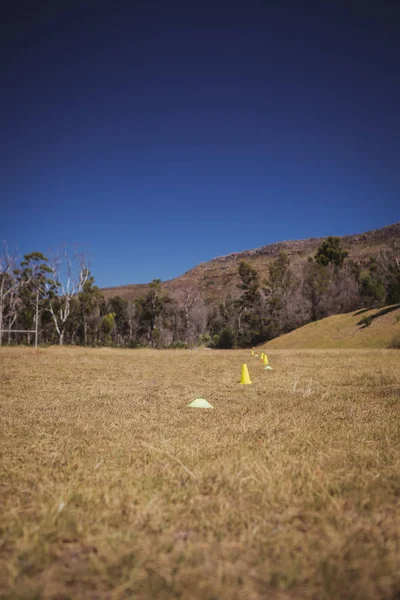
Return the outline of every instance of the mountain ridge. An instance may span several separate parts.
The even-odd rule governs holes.
[[[268,262],[278,255],[280,251],[285,251],[291,258],[295,272],[306,261],[307,257],[314,254],[321,243],[330,236],[308,238],[297,240],[287,240],[264,245],[257,248],[235,252],[213,258],[196,265],[178,277],[162,282],[162,288],[172,296],[177,297],[184,290],[192,289],[207,302],[219,297],[234,294],[239,280],[237,274],[237,266],[241,260],[246,259],[262,274],[267,272]],[[349,258],[356,260],[366,257],[368,253],[390,246],[391,241],[400,240],[400,221],[380,228],[365,232],[342,236],[334,236],[340,238],[342,247],[349,250]],[[101,290],[105,297],[120,296],[126,299],[135,299],[144,294],[148,291],[150,282],[102,288]]]
[[[252,249],[233,252],[226,255],[222,255],[201,263],[190,269],[183,274],[185,274],[203,265],[227,259],[254,256],[264,254],[276,254],[284,247],[298,245],[320,245],[328,236],[323,237],[314,237],[295,240],[284,240],[265,245]],[[388,233],[389,235],[392,233],[400,235],[400,220],[399,222],[365,232],[341,236],[333,236],[340,238],[342,242],[351,244],[359,241],[360,237],[367,239],[369,235],[373,240],[376,234]]]

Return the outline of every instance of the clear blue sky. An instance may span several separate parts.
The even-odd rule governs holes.
[[[0,100],[1,152],[0,175],[0,238],[18,244],[21,252],[54,250],[62,244],[81,244],[92,257],[92,271],[100,287],[173,278],[201,262],[220,255],[287,239],[358,233],[400,220],[400,2],[369,3],[349,0],[328,2],[245,0],[238,2],[115,1],[15,2],[2,17],[0,32]]]

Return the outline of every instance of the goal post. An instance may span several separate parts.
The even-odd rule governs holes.
[[[27,334],[34,333],[35,335],[35,340],[34,347],[37,352],[38,340],[38,326],[39,306],[38,308],[39,300],[39,294],[37,290],[36,301],[35,326],[35,329],[28,330],[10,329],[0,329],[0,348],[2,345],[3,333],[29,333]],[[29,336],[28,339],[29,341]]]
[[[31,330],[25,330],[7,329],[3,329],[1,330],[0,331],[0,347],[3,345],[2,340],[3,334],[8,333],[34,333],[35,335],[35,349],[37,349],[37,329]]]

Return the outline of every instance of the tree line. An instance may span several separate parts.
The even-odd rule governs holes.
[[[362,261],[350,260],[346,249],[341,248],[340,238],[329,237],[322,242],[315,255],[294,269],[293,260],[283,251],[268,266],[265,273],[261,273],[248,262],[242,260],[238,267],[239,282],[237,295],[224,298],[219,303],[205,302],[194,287],[183,288],[172,297],[163,291],[161,280],[153,280],[147,293],[135,300],[127,300],[117,296],[106,299],[97,286],[83,254],[66,252],[50,259],[40,252],[31,252],[20,261],[4,246],[0,261],[0,331],[0,344],[33,343],[32,334],[16,335],[13,330],[34,330],[38,320],[39,344],[71,344],[88,346],[153,347],[185,347],[201,344],[216,348],[248,347],[266,341],[312,321],[334,314],[365,308],[372,308],[400,302],[400,271],[399,250],[395,246],[381,250]]]

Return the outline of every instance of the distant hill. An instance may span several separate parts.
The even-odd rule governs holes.
[[[363,309],[352,313],[334,315],[315,322],[310,323],[291,332],[274,339],[262,346],[267,349],[331,349],[338,348],[347,349],[356,348],[360,349],[365,348],[376,349],[387,348],[395,333],[400,334],[400,305],[394,305],[383,308],[370,310]],[[366,326],[366,318],[370,324]]]
[[[239,295],[238,285],[239,279],[237,272],[239,262],[244,259],[257,269],[261,276],[266,276],[268,271],[268,265],[281,251],[285,251],[292,259],[292,267],[295,272],[299,272],[309,256],[313,256],[320,245],[325,238],[310,238],[305,240],[285,241],[268,245],[255,249],[232,253],[225,256],[218,257],[198,265],[177,278],[162,283],[163,290],[179,300],[180,295],[189,291],[200,297],[207,303],[211,303],[230,295],[235,296]],[[377,253],[380,250],[388,247],[394,242],[400,240],[400,221],[398,223],[363,233],[341,237],[341,246],[349,251],[349,258],[357,261]],[[135,299],[145,294],[149,290],[147,283],[126,285],[118,287],[103,288],[102,292],[106,298],[117,296],[127,299]]]

